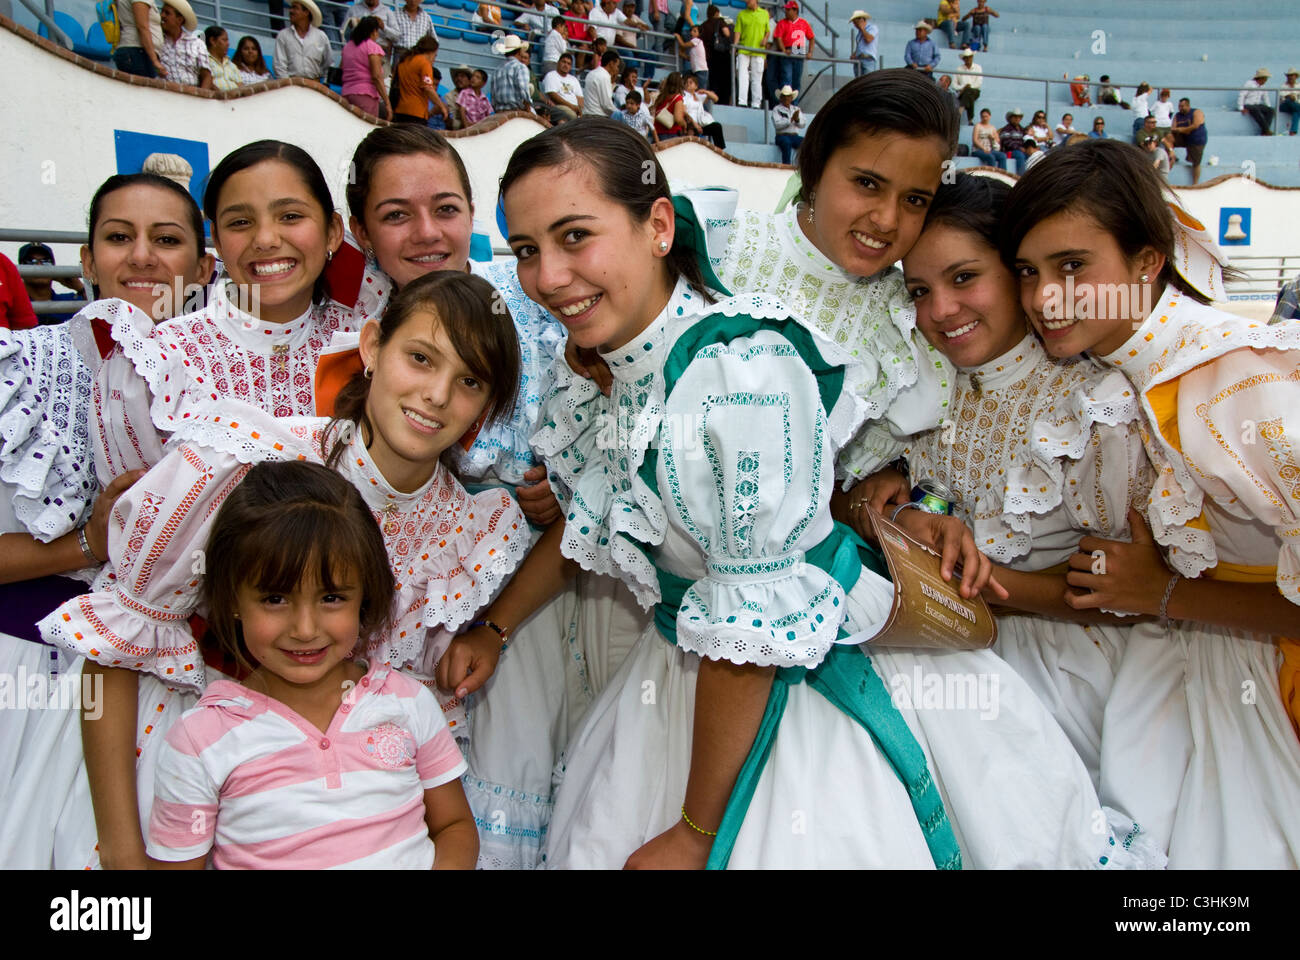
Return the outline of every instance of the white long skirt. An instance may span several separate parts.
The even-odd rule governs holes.
[[[1113,717],[1126,723],[1129,736],[1103,738],[1102,793],[1133,813],[1168,850],[1170,868],[1295,868],[1300,865],[1300,745],[1280,697],[1278,678],[1281,655],[1271,639],[1242,631],[1176,623],[1168,626],[1144,624],[1133,627],[1107,710],[1108,731]]]
[[[926,756],[941,792],[967,867],[1076,867],[1161,866],[1163,860],[1121,815],[1102,810],[1086,770],[1063,733],[1021,678],[990,651],[931,654],[893,649],[873,652],[873,662]],[[643,631],[631,655],[598,698],[567,752],[547,845],[548,868],[620,868],[637,848],[678,821],[689,769],[698,658],[666,643],[653,626]],[[866,731],[803,683],[791,689],[782,722],[731,855],[729,866],[799,868],[860,867],[933,868],[933,862],[905,789]],[[877,622],[891,597],[892,585],[866,569],[848,600],[851,622]],[[941,689],[983,683],[988,696],[976,695],[960,707],[952,700],[930,703],[931,677]],[[1129,831],[1117,839],[1112,824]]]

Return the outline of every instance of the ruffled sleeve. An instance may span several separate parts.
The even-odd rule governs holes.
[[[1232,516],[1261,523],[1272,529],[1279,543],[1276,582],[1281,594],[1300,605],[1300,349],[1239,349],[1186,373],[1177,382],[1177,429],[1185,462],[1217,505]]]
[[[34,538],[47,543],[77,528],[89,515],[98,484],[91,468],[91,448],[88,425],[94,369],[77,347],[71,323],[16,331],[0,328],[0,478],[19,522]]]
[[[173,447],[159,463],[119,498],[110,515],[109,538],[111,574],[100,578],[101,590],[68,601],[38,624],[45,641],[106,666],[123,667],[154,674],[165,682],[202,689],[205,681],[202,658],[187,621],[196,610],[202,582],[204,551],[217,510],[254,463],[269,460],[320,460],[319,436],[325,421],[314,418],[275,419],[257,409],[232,400],[191,419],[177,430]]]
[[[866,406],[851,385],[859,370],[850,358],[816,333],[791,320],[754,322],[751,306],[733,321],[726,301],[715,315],[695,325],[675,339],[665,367],[666,392],[655,478],[670,521],[670,537],[688,537],[702,554],[704,573],[687,588],[677,615],[677,645],[706,657],[760,665],[812,667],[821,662],[835,640],[845,612],[843,589],[828,573],[804,561],[805,552],[826,538],[833,526],[829,511],[836,452],[859,426]]]
[[[511,316],[517,331],[521,363],[521,374],[517,401],[508,421],[492,425],[479,433],[469,450],[454,448],[457,470],[465,477],[479,479],[491,474],[504,481],[517,484],[523,482],[523,474],[535,465],[529,439],[537,428],[542,401],[553,387],[556,360],[563,362],[565,335],[563,328],[544,308],[527,297],[520,286],[514,260],[486,264],[472,263],[473,271],[493,285]]]

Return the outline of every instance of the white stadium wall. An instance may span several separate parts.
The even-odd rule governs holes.
[[[329,178],[339,210],[345,210],[344,194],[351,152],[374,125],[317,85],[283,85],[232,98],[173,92],[155,84],[125,81],[106,69],[53,49],[28,31],[0,17],[0,89],[11,91],[4,139],[0,146],[0,166],[7,174],[0,189],[0,227],[83,231],[90,197],[98,184],[119,170],[119,153],[133,134],[195,141],[188,148],[206,153],[206,170],[239,145],[263,138],[285,139],[307,149]],[[1287,266],[1290,274],[1300,271],[1300,247],[1295,226],[1300,220],[1300,188],[1277,188],[1234,174],[1197,187],[1178,189],[1183,204],[1217,236],[1226,211],[1244,211],[1249,241],[1228,247],[1231,256],[1294,258]],[[674,185],[727,185],[739,189],[741,206],[772,209],[791,175],[788,167],[739,161],[697,141],[678,141],[657,154]],[[479,219],[490,228],[493,246],[505,245],[494,222],[497,182],[514,147],[540,130],[539,122],[517,115],[490,129],[451,137],[470,174]],[[57,244],[55,254],[60,263],[72,262],[76,248]],[[0,249],[14,259],[18,243],[2,243]]]

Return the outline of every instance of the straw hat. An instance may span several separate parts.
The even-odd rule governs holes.
[[[528,48],[529,43],[523,40],[516,35],[512,34],[507,34],[492,45],[493,51],[498,54],[507,56]]]
[[[1288,68],[1285,73],[1285,76],[1289,77],[1296,76],[1300,76],[1300,69],[1294,68]]]
[[[792,98],[797,97],[800,91],[791,88],[788,83],[777,90],[778,97],[783,97],[788,96]]]
[[[182,16],[186,30],[193,33],[197,28],[197,18],[191,6],[187,0],[163,0],[164,3],[172,7]]]
[[[1256,79],[1262,78],[1267,79],[1271,77],[1270,71],[1265,67],[1260,67],[1254,75]]]
[[[975,55],[974,51],[968,47],[963,47],[960,51],[960,56],[964,59],[969,58],[973,58]]]
[[[920,20],[915,24],[914,29],[917,30],[924,30],[928,32],[932,31],[932,26],[924,20]]]
[[[871,19],[871,15],[864,10],[858,9],[853,12],[848,21],[851,23],[859,19],[864,19],[868,20]]]
[[[311,18],[311,26],[318,28],[322,25],[322,15],[320,9],[314,0],[291,0],[290,6],[294,3],[299,3],[309,11]],[[171,0],[164,0],[164,2],[171,2]]]

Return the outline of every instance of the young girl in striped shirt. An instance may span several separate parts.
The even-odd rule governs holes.
[[[368,666],[351,658],[367,637],[384,629],[390,618],[394,581],[381,532],[357,489],[338,473],[321,465],[290,461],[257,464],[221,506],[208,541],[204,587],[210,637],[227,655],[253,668],[243,681],[217,680],[168,733],[158,765],[146,848],[153,868],[203,869],[210,853],[216,868],[472,868],[479,852],[476,829],[459,777],[467,768],[432,692],[376,657]]]

